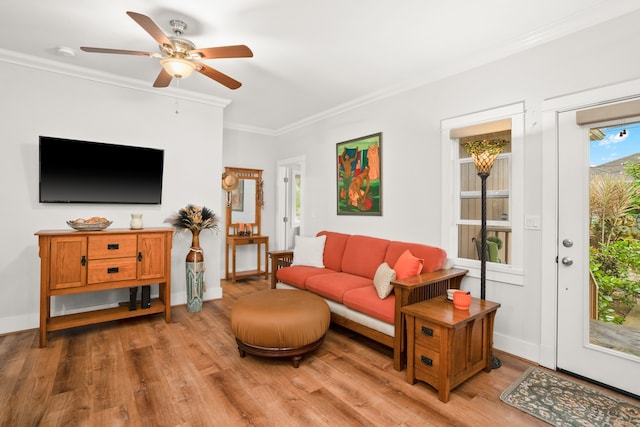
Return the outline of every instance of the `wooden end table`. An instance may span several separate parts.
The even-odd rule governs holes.
[[[233,284],[239,279],[255,276],[263,276],[265,280],[269,278],[268,263],[269,241],[269,236],[256,235],[244,236],[231,235],[226,237],[225,264],[225,280],[231,279]],[[236,251],[238,246],[245,246],[248,245],[256,245],[257,256],[256,269],[247,271],[236,271]],[[261,269],[262,261],[260,246],[263,246],[265,264],[265,268]],[[231,249],[231,272],[229,268],[229,252]]]
[[[426,301],[406,306],[401,310],[406,317],[407,331],[407,381],[412,385],[418,380],[426,382],[438,390],[438,396],[441,401],[448,402],[451,389],[455,387],[482,370],[491,372],[491,360],[494,318],[500,303],[473,298],[469,310],[459,310],[454,308],[453,303],[441,295]]]

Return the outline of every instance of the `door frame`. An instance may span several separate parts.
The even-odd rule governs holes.
[[[540,343],[539,364],[550,369],[557,369],[558,285],[558,204],[559,165],[558,142],[558,113],[628,100],[640,97],[640,79],[617,84],[544,100],[542,104],[542,160],[542,223],[541,246],[542,251],[541,280]]]

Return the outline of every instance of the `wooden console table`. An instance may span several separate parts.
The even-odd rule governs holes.
[[[482,370],[491,372],[491,360],[494,318],[500,304],[494,302],[473,298],[469,310],[461,310],[455,309],[452,302],[443,297],[437,297],[426,301],[405,306],[402,310],[406,317],[408,342],[407,365],[407,381],[413,385],[419,379],[438,389],[438,396],[441,401],[448,402],[451,389],[455,387]]]
[[[174,230],[169,228],[139,230],[119,229],[95,231],[46,230],[35,233],[39,239],[39,254],[41,262],[40,315],[40,347],[47,346],[47,332],[120,319],[159,313],[164,313],[166,323],[171,321],[170,295],[172,234]],[[66,315],[51,316],[51,297],[55,296],[93,292],[121,288],[131,288],[159,283],[159,298],[152,300],[149,308],[129,311],[128,303],[116,307]]]
[[[256,276],[262,276],[268,280],[268,252],[269,236],[253,235],[249,236],[229,235],[226,239],[225,262],[226,270],[225,279],[228,280],[231,278],[233,284],[239,279]],[[236,271],[236,247],[247,245],[256,245],[257,257],[256,270],[241,271],[241,272]],[[261,245],[264,245],[264,252],[265,268],[261,269],[262,259]],[[231,250],[232,267],[230,272],[229,265],[229,251]]]

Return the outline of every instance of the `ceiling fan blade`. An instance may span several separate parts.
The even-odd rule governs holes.
[[[153,85],[153,87],[168,87],[172,80],[172,76],[163,68],[160,72],[155,81]]]
[[[99,48],[82,46],[80,49],[86,52],[100,53],[117,54],[135,55],[144,56],[152,56],[153,54],[148,52],[136,51],[129,50],[113,49]]]
[[[214,80],[231,89],[235,89],[239,88],[242,84],[236,80],[219,71],[212,68],[204,64],[200,63],[196,63],[199,68],[197,71],[206,76]]]
[[[248,46],[244,45],[236,45],[230,46],[213,47],[198,49],[191,50],[190,52],[200,54],[203,59],[226,58],[247,57],[251,57],[254,55]]]
[[[156,25],[152,19],[145,15],[140,14],[135,12],[127,11],[126,13],[148,33],[153,37],[160,46],[169,46],[173,48],[173,44],[163,31]]]

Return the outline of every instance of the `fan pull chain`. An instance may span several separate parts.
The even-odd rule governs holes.
[[[179,99],[176,95],[175,102],[176,107],[175,114],[178,115],[179,113]],[[179,89],[179,79],[174,79],[176,84],[176,89]]]

